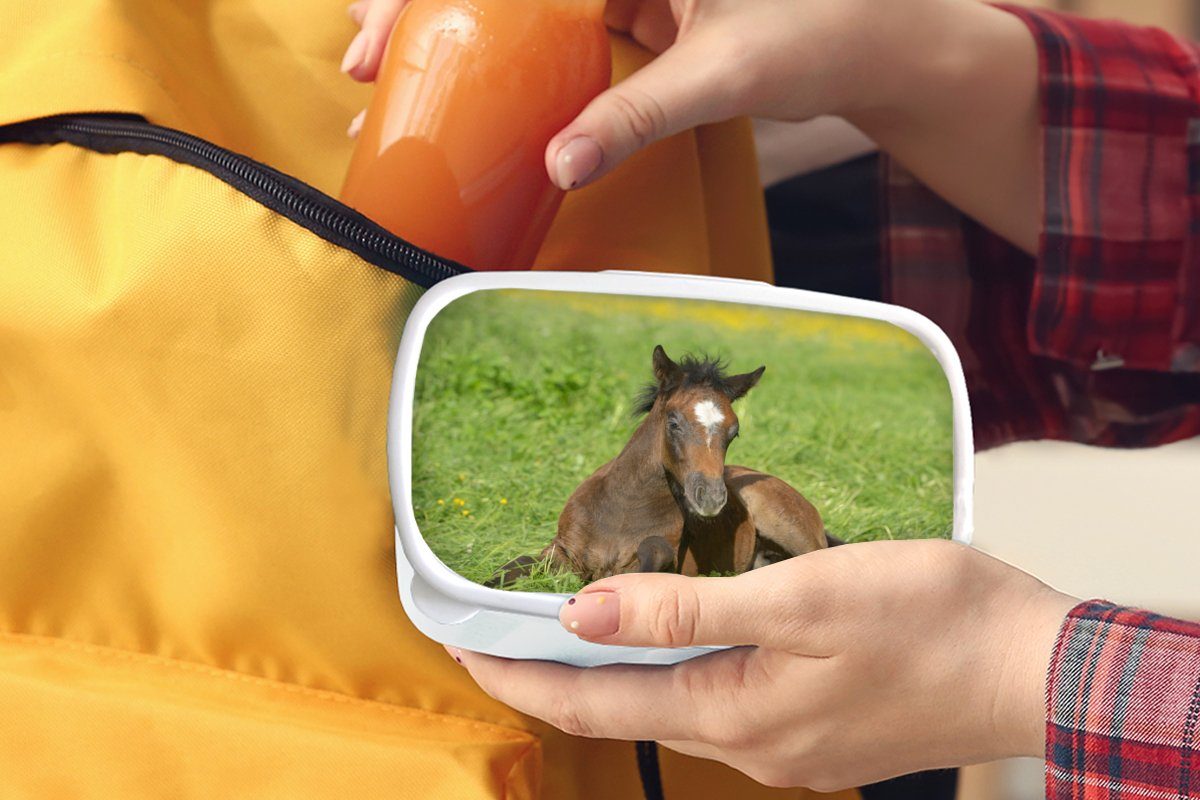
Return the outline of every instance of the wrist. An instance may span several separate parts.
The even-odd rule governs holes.
[[[919,83],[923,74],[933,71],[929,60],[921,58],[919,51],[928,34],[919,21],[931,15],[931,8],[941,5],[941,0],[912,0],[907,2],[872,3],[848,7],[843,18],[840,48],[845,55],[846,66],[841,86],[836,87],[837,103],[828,113],[843,117],[860,128],[870,127],[906,112],[911,93],[909,88]],[[937,21],[937,27],[942,28],[942,21]]]
[[[1021,81],[1022,66],[1033,65],[1032,78],[1036,79],[1036,49],[1026,26],[1014,15],[983,3],[958,0],[916,0],[912,2],[875,4],[881,12],[870,18],[870,29],[857,34],[860,68],[855,87],[846,92],[846,104],[841,114],[877,141],[886,142],[891,135],[903,135],[940,125],[987,103],[987,96],[996,85]]]
[[[1007,645],[1000,655],[1002,660],[994,705],[994,724],[1004,756],[1043,757],[1045,749],[1046,703],[1047,681],[1050,662],[1066,617],[1079,600],[1041,585],[1022,602],[1010,604],[1006,620],[1009,631]]]
[[[911,33],[911,38],[878,47],[876,88],[859,98],[859,105],[848,113],[847,118],[920,181],[957,210],[1031,253],[1037,252],[1043,217],[1041,203],[1044,187],[1040,153],[1042,140],[1038,45],[1026,22],[1012,13],[982,3],[963,0],[930,0],[911,6],[916,19],[903,25],[893,20],[888,25]],[[908,3],[892,2],[878,5],[910,7]]]

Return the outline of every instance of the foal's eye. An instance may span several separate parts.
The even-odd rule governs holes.
[[[728,434],[729,442],[737,438],[739,434],[740,430],[740,426],[736,424],[730,428]]]
[[[667,424],[668,430],[673,433],[677,433],[681,431],[682,427],[679,421],[674,417],[668,417]]]

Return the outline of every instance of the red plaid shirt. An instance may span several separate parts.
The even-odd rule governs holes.
[[[1200,796],[1200,626],[1095,601],[1082,604],[1071,612],[1060,635],[1049,671],[1046,793],[1049,800],[1111,800],[1118,797],[1175,800]]]
[[[893,164],[886,165],[885,298],[923,312],[945,328],[961,352],[970,390],[978,444],[982,448],[1020,439],[1054,438],[1104,445],[1147,446],[1200,435],[1200,50],[1161,31],[1005,6],[1027,24],[1037,42],[1040,58],[1043,140],[1043,228],[1037,257],[1029,257],[953,210]],[[1047,797],[1056,800],[1097,800],[1121,797],[1173,800],[1200,796],[1200,626],[1090,601],[1073,610],[1060,635],[1048,682]]]
[[[1029,25],[1040,50],[1042,92],[1044,220],[1038,257],[1031,258],[958,213],[893,164],[888,163],[884,237],[885,299],[920,310],[943,326],[958,348],[968,377],[979,449],[1016,440],[1050,438],[1113,446],[1151,446],[1200,434],[1200,50],[1157,30],[1008,7]]]

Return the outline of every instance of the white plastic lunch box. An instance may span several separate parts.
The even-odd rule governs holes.
[[[580,666],[617,663],[672,664],[709,652],[710,648],[663,649],[606,646],[583,641],[561,628],[557,615],[566,595],[501,591],[465,579],[440,561],[421,534],[412,503],[413,402],[422,344],[431,321],[450,303],[473,292],[508,289],[700,300],[779,308],[883,321],[910,333],[929,349],[946,375],[952,406],[953,487],[953,540],[971,543],[974,470],[972,432],[967,390],[959,357],[946,334],[926,317],[902,307],[799,290],[777,288],[764,283],[739,280],[630,272],[579,273],[563,272],[489,272],[456,276],[436,285],[421,298],[408,317],[400,343],[391,392],[387,444],[390,486],[395,518],[396,565],[401,599],[407,615],[424,634],[443,644],[509,658],[550,660]]]

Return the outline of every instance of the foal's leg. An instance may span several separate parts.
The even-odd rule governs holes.
[[[694,551],[689,547],[685,547],[680,568],[680,574],[690,577],[695,577],[699,575],[699,570]]]
[[[733,538],[733,571],[737,574],[747,571],[755,567],[755,555],[757,551],[758,537],[753,515],[748,509],[745,517],[738,525]]]
[[[828,546],[822,519],[816,508],[798,491],[779,478],[739,466],[727,466],[726,481],[730,490],[738,495],[749,511],[758,533],[754,557],[755,567],[761,566]]]
[[[645,573],[674,572],[676,568],[676,550],[663,536],[651,536],[641,542],[637,550],[638,562],[638,571]]]

